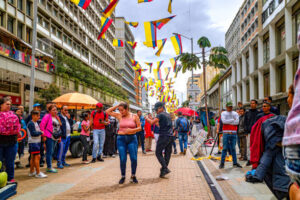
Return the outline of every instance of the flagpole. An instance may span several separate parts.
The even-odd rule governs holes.
[[[31,71],[30,89],[30,96],[29,107],[29,111],[30,113],[33,109],[34,99],[35,78],[35,58],[36,48],[37,32],[37,28],[37,8],[38,0],[34,0],[33,7],[33,29],[32,44],[32,48]]]

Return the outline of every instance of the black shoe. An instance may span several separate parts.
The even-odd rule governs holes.
[[[138,183],[138,181],[136,177],[137,176],[131,176],[131,178],[130,182],[136,184]]]
[[[160,178],[164,178],[165,176],[166,175],[170,173],[171,172],[167,167],[166,169],[162,169],[160,174]]]
[[[30,164],[28,164],[24,167],[29,168],[30,166]]]
[[[141,152],[144,154],[146,154],[146,151],[144,150]]]
[[[91,162],[91,163],[95,163],[96,161],[96,159],[94,157]]]
[[[234,166],[232,167],[241,168],[243,167],[238,163],[232,165]]]
[[[98,156],[97,159],[98,161],[103,162],[104,162],[104,161],[101,156]]]
[[[40,167],[44,167],[44,163],[40,163]]]
[[[248,161],[246,165],[246,166],[250,166],[251,164],[249,160]]]
[[[175,149],[174,152],[174,154],[177,154],[177,149]]]
[[[222,163],[219,165],[219,169],[223,169],[224,167],[224,163]]]
[[[125,177],[122,177],[119,182],[119,184],[124,184],[125,180]]]

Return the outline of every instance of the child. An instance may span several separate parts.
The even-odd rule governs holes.
[[[40,118],[40,114],[39,111],[33,111],[31,112],[32,120],[27,124],[28,133],[29,153],[31,154],[30,167],[30,171],[29,176],[31,177],[35,176],[37,178],[45,178],[48,176],[41,172],[40,171],[40,155],[41,137],[42,133],[39,126],[37,122]],[[36,171],[33,170],[35,169]]]
[[[82,127],[80,137],[81,143],[82,143],[84,147],[82,161],[83,164],[89,164],[89,161],[87,159],[87,154],[89,149],[89,145],[90,127],[90,120],[89,122],[90,115],[88,113],[84,113],[83,116],[83,120],[81,124]]]

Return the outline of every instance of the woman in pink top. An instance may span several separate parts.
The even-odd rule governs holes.
[[[89,118],[90,120],[90,115],[88,113],[84,113],[83,116],[84,119],[83,120],[81,124],[82,130],[81,129],[80,139],[84,147],[82,161],[83,164],[87,164],[90,162],[87,159],[87,155],[89,148],[89,143],[90,129],[90,123]]]
[[[131,183],[138,183],[137,178],[136,180],[137,156],[138,142],[135,134],[141,130],[141,126],[140,121],[138,116],[129,112],[129,107],[127,103],[121,103],[118,105],[108,109],[106,113],[116,118],[119,122],[119,129],[117,139],[117,147],[119,152],[120,162],[121,173],[122,177],[119,182],[119,184],[123,184],[125,181],[126,166],[127,158],[127,150],[130,154],[131,166]],[[118,108],[120,113],[113,112]]]

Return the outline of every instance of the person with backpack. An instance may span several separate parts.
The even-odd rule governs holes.
[[[57,142],[60,142],[60,138],[62,134],[61,132],[60,125],[61,127],[61,122],[58,116],[57,115],[57,110],[56,105],[53,104],[49,106],[48,111],[49,113],[44,116],[41,122],[40,127],[41,131],[44,133],[43,136],[43,141],[45,141],[46,147],[46,154],[47,172],[52,173],[57,173],[57,170],[52,167],[52,158],[54,150],[54,146],[55,146]]]
[[[11,107],[11,98],[6,96],[7,97],[2,97],[0,100],[0,161],[5,164],[6,170],[8,177],[8,183],[13,183],[15,182],[14,177],[14,162],[16,157],[17,151],[17,137],[20,132],[21,128],[21,125],[18,118],[14,113],[15,112],[10,111]]]
[[[93,127],[93,147],[92,156],[93,158],[91,162],[94,163],[96,162],[96,159],[101,162],[105,162],[104,161],[102,158],[103,149],[105,140],[105,134],[106,136],[105,130],[105,126],[109,124],[108,121],[108,116],[103,110],[103,104],[101,103],[97,103],[96,106],[96,111],[93,111],[91,114],[91,120]]]
[[[88,113],[84,113],[83,116],[83,121],[81,122],[82,130],[81,128],[80,138],[81,142],[83,145],[83,150],[82,163],[85,164],[89,164],[89,161],[87,160],[87,156],[89,149],[90,131],[91,126],[90,123],[90,115]]]
[[[186,155],[187,146],[188,138],[188,134],[190,130],[189,126],[189,122],[182,114],[182,112],[178,112],[178,119],[176,120],[175,129],[176,131],[177,129],[178,133],[181,155]]]

